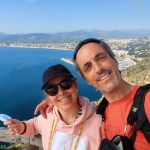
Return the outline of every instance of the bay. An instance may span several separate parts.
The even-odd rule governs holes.
[[[34,110],[36,106],[44,97],[43,93],[41,89],[42,81],[42,75],[44,70],[51,65],[60,63],[65,65],[74,75],[77,79],[78,83],[78,89],[79,95],[85,96],[92,100],[98,100],[101,95],[93,88],[87,84],[75,70],[73,66],[62,61],[61,58],[71,59],[74,51],[62,50],[55,50],[35,48],[0,48],[0,113],[5,113],[13,117],[13,118],[17,118],[23,120],[33,117]]]

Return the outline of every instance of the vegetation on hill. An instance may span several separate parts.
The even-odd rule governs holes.
[[[127,69],[123,71],[122,70],[122,75],[124,79],[130,83],[135,84],[143,85],[149,83],[150,83],[150,56],[149,56],[143,60],[142,61],[137,63],[136,65],[132,66]]]

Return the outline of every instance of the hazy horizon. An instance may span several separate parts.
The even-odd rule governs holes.
[[[124,31],[128,31],[126,32],[130,31],[128,32],[133,31],[150,31],[150,27],[149,29],[147,28],[144,29],[144,28],[139,29],[141,28],[134,29],[130,28],[132,29],[110,29],[106,30],[94,29],[83,29],[75,30],[67,31],[53,32],[36,32],[22,33],[24,32],[20,33],[11,33],[1,32],[0,30],[0,34],[7,34],[11,35],[18,34],[52,34],[63,33],[76,32],[83,31],[88,32],[97,31],[95,30],[99,31],[106,32],[121,31],[119,32]]]
[[[111,30],[127,30],[142,29],[146,30],[146,29],[150,30],[150,20],[149,18],[150,14],[150,10],[149,8],[150,4],[150,0],[132,0],[134,1],[128,0],[124,1],[116,0],[112,1],[112,0],[103,1],[95,0],[94,1],[88,0],[78,0],[74,1],[64,0],[63,1],[57,0],[53,1],[45,0],[2,0],[0,7],[0,32],[8,34],[17,34],[40,33],[50,33],[69,32],[81,30],[91,30],[95,29],[108,31]]]

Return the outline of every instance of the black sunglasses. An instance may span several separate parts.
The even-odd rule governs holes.
[[[64,90],[69,90],[71,88],[74,81],[74,79],[72,78],[67,78],[69,79],[65,79],[60,82],[61,83],[55,84],[51,84],[45,87],[44,90],[48,95],[53,96],[57,95],[58,91],[59,87],[58,89],[58,86],[62,87],[60,88]]]

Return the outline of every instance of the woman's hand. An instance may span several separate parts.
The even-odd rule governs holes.
[[[34,112],[35,115],[39,113],[37,112],[40,112],[44,118],[47,118],[47,114],[45,114],[51,112],[53,108],[53,104],[49,101],[48,102],[45,98],[41,103],[38,104]]]
[[[11,119],[9,120],[4,122],[4,125],[6,125],[8,129],[9,133],[10,134],[14,135],[15,134],[22,134],[25,130],[26,127],[24,123],[19,120],[15,119]]]

